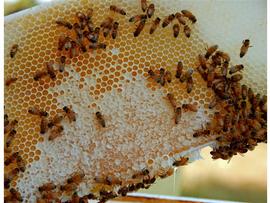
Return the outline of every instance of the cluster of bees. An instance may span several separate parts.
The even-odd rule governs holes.
[[[14,181],[19,174],[20,172],[24,172],[26,169],[26,164],[20,155],[19,152],[11,153],[9,151],[9,155],[6,157],[5,158],[4,165],[9,168],[9,171],[4,173],[4,188],[8,190],[9,192],[7,196],[5,196],[5,202],[20,202],[23,200],[21,194],[14,188],[12,187],[11,189],[10,186],[11,182]],[[6,151],[6,145],[5,147],[5,153]]]
[[[14,188],[10,188],[10,185],[12,181],[14,181],[19,174],[20,172],[24,172],[26,168],[26,164],[23,160],[19,153],[20,152],[11,153],[12,151],[10,147],[15,137],[17,132],[15,128],[18,123],[18,121],[16,120],[12,120],[10,121],[7,114],[5,114],[4,117],[4,127],[5,141],[4,152],[8,154],[5,158],[4,165],[9,168],[9,169],[8,173],[5,169],[4,178],[4,188],[9,190],[9,194],[5,197],[5,201],[22,201],[22,198],[20,193]]]
[[[83,180],[85,176],[85,174],[81,172],[77,172],[73,174],[72,174],[70,178],[67,179],[63,185],[59,185],[59,186],[56,185],[51,182],[43,184],[43,185],[38,188],[38,192],[37,203],[42,203],[53,202],[53,201],[57,202],[61,202],[60,198],[61,194],[72,194],[72,200],[67,202],[75,202],[79,203],[83,202],[87,202],[86,200],[93,197],[90,194],[80,198],[76,192],[74,192],[78,187],[78,186]]]
[[[196,69],[207,83],[207,86],[213,90],[215,94],[215,98],[210,102],[209,107],[211,109],[220,104],[222,110],[219,112],[215,112],[213,121],[204,129],[201,129],[193,135],[194,137],[207,136],[213,133],[219,135],[216,139],[218,144],[217,148],[210,152],[214,160],[220,158],[228,161],[234,155],[238,153],[245,153],[249,150],[253,150],[258,143],[267,141],[267,98],[265,95],[255,94],[252,89],[243,84],[241,86],[240,82],[243,77],[240,73],[244,68],[242,64],[233,66],[229,68],[229,64],[230,58],[228,54],[218,50],[218,45],[210,46],[205,55],[199,55],[199,60],[200,64]],[[240,57],[242,58],[246,53],[249,47],[249,39],[243,41],[243,44],[240,50]]]
[[[194,23],[198,20],[196,18],[190,11],[186,10],[182,10],[180,14],[180,11],[175,14],[171,14],[168,16],[166,16],[162,22],[162,26],[163,28],[167,27],[170,23],[172,23],[175,18],[179,21],[173,25],[173,35],[176,39],[177,38],[180,32],[180,25],[184,26],[183,29],[185,36],[189,38],[191,35],[191,29],[186,22],[185,18],[189,19],[192,23]],[[134,16],[129,19],[129,22],[137,23],[138,21],[138,24],[134,32],[134,37],[138,37],[144,28],[147,20],[147,18],[151,18],[154,14],[155,10],[155,6],[152,2],[148,7],[147,1],[145,0],[141,0],[141,8],[144,13],[145,14],[139,14]],[[152,22],[152,24],[149,31],[150,34],[153,34],[160,24],[162,20],[158,17],[156,17]]]
[[[195,132],[192,137],[208,136],[211,134],[216,134],[221,135],[216,138],[218,145],[211,153],[213,159],[229,159],[234,155],[238,153],[244,153],[252,149],[260,142],[266,142],[267,115],[267,98],[258,94],[255,95],[252,90],[245,85],[240,85],[240,82],[243,77],[239,72],[245,68],[242,64],[229,67],[230,58],[228,54],[218,50],[218,46],[215,45],[208,48],[206,54],[197,56],[200,64],[195,70],[190,68],[183,72],[183,65],[181,61],[178,62],[175,76],[173,77],[171,72],[161,67],[157,73],[150,69],[148,73],[151,79],[162,86],[172,81],[174,77],[180,82],[186,84],[187,94],[192,91],[194,84],[192,76],[193,72],[197,71],[206,82],[208,88],[212,88],[215,94],[215,98],[209,105],[210,110],[218,105],[222,106],[222,112],[216,112],[213,121]],[[141,188],[149,188],[156,180],[156,178],[164,178],[173,174],[173,167],[185,166],[189,161],[188,157],[181,157],[177,160],[174,160],[171,167],[166,171],[162,171],[155,176],[151,176],[149,170],[145,168],[133,174],[131,178],[135,183],[124,186],[123,182],[116,177],[94,177],[95,184],[105,185],[99,192],[99,198],[91,193],[82,197],[77,194],[78,185],[83,181],[85,174],[79,172],[72,175],[63,185],[57,186],[50,182],[43,185],[38,188],[38,195],[37,202],[40,203],[51,201],[61,202],[60,198],[62,194],[71,194],[71,198],[68,202],[77,203],[86,202],[90,199],[98,199],[103,202],[120,195],[124,196],[129,192],[135,191]],[[61,53],[58,65],[51,62],[45,63],[45,69],[37,71],[34,75],[34,80],[37,81],[45,77],[49,77],[54,81],[56,77],[55,65],[60,73],[64,71],[67,57],[72,58],[78,56],[80,52],[87,52],[87,42],[89,50],[102,49],[106,49],[106,44],[99,41],[99,35],[103,33],[104,39],[110,35],[112,39],[116,39],[118,33],[119,23],[111,17],[107,17],[101,24],[100,27],[95,27],[92,20],[93,13],[93,9],[89,9],[86,14],[77,11],[76,15],[78,22],[72,24],[62,19],[56,20],[56,24],[76,33],[76,39],[66,36],[60,36],[58,42],[58,49]],[[4,182],[5,189],[9,189],[9,195],[5,197],[5,201],[23,201],[20,193],[10,186],[11,181],[17,176],[19,172],[24,172],[26,165],[22,158],[18,152],[11,153],[10,146],[16,135],[15,127],[19,122],[16,120],[9,121],[8,117],[5,113],[4,122],[4,132],[6,136],[5,143],[5,152],[11,154],[5,158],[4,165],[13,168],[9,173],[5,173]],[[71,107],[64,106],[62,113],[48,119],[48,113],[35,107],[28,108],[28,113],[40,117],[40,133],[43,134],[49,132],[48,140],[53,140],[61,135],[64,129],[60,122],[66,117],[70,122],[76,122],[76,114]],[[168,16],[162,22],[158,16],[153,22],[148,33],[153,34],[160,24],[164,29],[175,20],[179,21],[173,25],[173,37],[178,37],[181,25],[185,36],[189,38],[191,34],[191,30],[186,21],[187,19],[194,23],[198,20],[189,10],[184,10]],[[144,13],[136,15],[130,18],[128,22],[138,23],[134,33],[134,37],[138,37],[144,28],[146,21],[154,15],[155,9],[155,5],[152,3],[148,5],[146,0],[141,0],[141,8]],[[197,112],[197,106],[193,104],[186,104],[178,105],[172,93],[168,93],[167,98],[175,114],[175,124],[179,123],[183,112]],[[240,58],[244,56],[250,46],[250,41],[246,38],[240,50]],[[109,10],[123,16],[127,15],[125,10],[114,5],[110,5]],[[100,126],[104,128],[106,127],[104,116],[98,111],[95,115]],[[18,44],[14,44],[10,51],[10,57],[14,58],[19,48]],[[6,80],[5,85],[9,86],[19,79],[14,77]],[[118,192],[108,190],[106,186],[119,186]]]
[[[44,111],[39,109],[36,107],[32,107],[28,109],[28,113],[39,117],[40,119],[40,133],[43,134],[47,133],[49,131],[48,141],[49,140],[53,140],[61,135],[64,130],[63,126],[61,125],[61,121],[65,118],[66,118],[70,121],[68,122],[72,122],[76,121],[76,114],[72,109],[71,107],[64,106],[63,109],[63,114],[58,114],[52,118],[50,119],[47,118],[48,114],[48,113]]]
[[[72,194],[70,200],[66,201],[66,203],[79,203],[86,202],[90,199],[99,199],[99,203],[105,202],[110,199],[114,198],[118,196],[126,196],[128,192],[136,191],[142,188],[148,189],[150,185],[154,183],[158,177],[163,178],[170,176],[173,172],[173,168],[171,168],[165,172],[163,171],[157,176],[150,176],[150,171],[146,168],[143,169],[133,174],[131,178],[132,178],[133,182],[135,181],[137,183],[126,185],[128,186],[122,186],[123,182],[119,179],[115,177],[110,176],[104,177],[95,177],[94,179],[95,183],[101,185],[105,185],[99,192],[99,197],[98,197],[92,193],[90,193],[87,195],[80,197],[77,192],[78,185],[84,180],[85,174],[81,172],[74,173],[71,177],[67,179],[63,185],[58,186],[50,182],[43,185],[38,188],[38,193],[37,203],[45,203],[48,201],[60,201],[61,194],[65,194],[67,195]],[[174,160],[172,167],[177,167],[186,165],[188,162],[188,157],[180,157],[179,160]],[[119,188],[117,192],[111,191],[106,189],[111,186],[118,186]]]

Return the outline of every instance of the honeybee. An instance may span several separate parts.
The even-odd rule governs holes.
[[[11,145],[11,143],[13,140],[17,132],[16,130],[12,129],[9,133],[8,135],[5,143],[7,148]]]
[[[208,58],[218,49],[218,45],[214,45],[208,48],[206,53],[205,56],[206,59],[210,59]]]
[[[206,82],[207,79],[207,74],[201,66],[199,66],[198,65],[197,70],[201,76]]]
[[[220,101],[218,97],[214,97],[213,99],[209,104],[209,109],[213,109]]]
[[[5,81],[5,85],[8,86],[9,86],[13,83],[17,81],[18,78],[17,78],[13,77],[15,78],[10,78]]]
[[[48,113],[45,111],[41,110],[36,107],[31,107],[28,109],[28,113],[32,114],[33,115],[37,115],[41,117],[44,116],[44,117],[48,116]]]
[[[43,77],[47,76],[48,72],[47,74],[47,71],[37,71],[34,76],[34,80],[37,81]]]
[[[176,15],[172,14],[168,16],[163,20],[162,26],[163,28],[167,26],[174,20],[175,16]]]
[[[96,117],[100,125],[104,128],[106,127],[105,121],[102,114],[100,112],[96,112]]]
[[[65,37],[64,40],[64,45],[63,49],[64,47],[66,51],[70,50],[72,47],[72,42],[71,44],[72,40],[70,37]]]
[[[68,192],[73,191],[77,189],[77,185],[74,183],[72,183],[68,184],[70,183],[63,185],[60,186],[60,190],[63,191],[64,191]]]
[[[78,38],[77,40],[76,38],[76,42],[79,47],[81,51],[85,53],[87,50],[86,46],[85,46],[83,41],[82,38]]]
[[[175,124],[178,124],[180,120],[182,115],[182,111],[181,107],[177,107],[175,110]]]
[[[190,11],[186,10],[182,10],[182,12],[181,10],[182,14],[190,20],[193,22],[191,23],[194,23],[198,20],[196,18]]]
[[[168,99],[174,110],[175,108],[176,110],[177,103],[176,105],[176,101],[173,94],[172,93],[168,93],[167,96]]]
[[[183,65],[181,61],[179,61],[177,65],[176,73],[175,77],[178,78],[180,78],[182,74],[183,69]]]
[[[46,62],[46,68],[47,72],[51,79],[54,79],[52,80],[56,79],[56,76],[55,71],[53,67],[53,63],[52,62],[48,62],[47,64]]]
[[[68,22],[63,20],[64,19],[59,19],[55,21],[56,23],[57,24],[61,26],[63,26],[69,29],[73,29],[71,28],[73,27],[71,23]]]
[[[117,36],[119,24],[118,22],[114,22],[114,23],[112,27],[111,35],[114,40]]]
[[[90,17],[87,21],[86,27],[87,25],[88,30],[90,33],[94,32],[94,25],[91,19]]]
[[[118,191],[117,193],[121,195],[122,196],[126,196],[128,191],[129,191],[128,188],[129,187],[123,186],[125,187],[121,187]]]
[[[94,180],[96,183],[101,184],[110,185],[110,183],[107,179],[107,177],[97,176],[94,178]]]
[[[143,12],[145,12],[148,6],[147,5],[147,0],[141,0],[141,7]]]
[[[55,126],[60,123],[63,119],[63,116],[61,115],[57,115],[51,120],[50,121],[48,124],[48,127],[51,128],[54,126]]]
[[[197,112],[197,110],[198,110],[196,105],[194,104],[182,104],[182,108],[185,112],[188,111]]]
[[[222,66],[221,67],[221,72],[222,76],[226,77],[227,76],[229,63],[228,62],[224,62]]]
[[[14,161],[16,160],[19,155],[19,152],[16,152],[12,154],[8,157],[7,158],[4,162],[5,166],[9,165],[10,164]]]
[[[241,88],[242,90],[242,98],[245,100],[247,98],[248,90],[246,85],[244,83]]]
[[[212,155],[212,159],[218,159],[222,157],[222,154],[217,151],[218,150],[214,150],[209,153]]]
[[[67,183],[71,184],[72,183],[76,183],[76,184],[80,183],[85,176],[85,174],[80,172],[75,173],[74,176],[73,174],[71,178],[67,179]]]
[[[140,36],[139,35],[143,29],[145,25],[146,19],[142,19],[136,29],[134,33],[134,37]]]
[[[226,132],[230,129],[231,123],[231,115],[230,114],[226,114],[226,117],[225,115],[224,120],[223,131]]]
[[[15,119],[16,120],[12,120],[11,123],[10,121],[8,125],[4,127],[4,133],[5,135],[8,131],[9,132],[14,129],[14,128],[18,123],[19,122]]]
[[[146,184],[148,185],[149,184],[153,184],[156,180],[156,178],[154,177],[150,178],[152,177],[149,176],[145,178],[143,178],[143,184]],[[145,187],[145,185],[144,185],[143,189],[144,188],[148,189]]]
[[[78,44],[74,41],[69,42],[71,43],[71,48],[69,50],[69,57],[72,58],[77,56],[78,54],[77,45]]]
[[[236,74],[232,76],[231,76],[230,80],[232,81],[230,82],[238,82],[239,81],[244,77],[240,74]]]
[[[152,69],[149,69],[148,72],[149,75],[153,80],[157,80],[157,76]]]
[[[59,71],[62,72],[64,71],[65,67],[66,57],[65,56],[61,56],[60,58]]]
[[[244,67],[241,63],[240,65],[236,65],[230,68],[229,74],[233,74],[237,72],[242,70],[243,68],[244,70]]]
[[[82,13],[82,12],[78,12],[77,11],[76,16],[80,22],[83,22],[86,18],[85,14]]]
[[[76,121],[76,115],[74,111],[70,108],[66,106],[64,106],[63,109],[65,111],[66,115],[68,118],[70,122],[75,121]]]
[[[37,189],[41,192],[46,191],[50,191],[55,189],[56,187],[56,185],[50,182],[45,184],[44,184]]]
[[[10,173],[4,175],[4,178],[5,182],[10,183],[15,177],[16,176],[17,176],[20,171],[18,168],[15,168],[10,171],[12,172],[8,172]]]
[[[165,73],[165,77],[164,75],[166,81],[169,83],[171,83],[172,77],[172,75],[170,71],[166,71]]]
[[[141,15],[136,15],[131,17],[129,20],[129,22],[134,22],[135,23],[142,20],[147,18],[147,15],[143,14],[139,14]]]
[[[208,129],[199,129],[201,130],[197,130],[193,135],[193,137],[208,136],[210,135],[210,130]]]
[[[259,103],[261,99],[260,97],[262,96],[260,94],[256,94],[255,98],[254,96],[252,103],[251,101],[252,107],[255,111],[256,109],[259,105]]]
[[[110,176],[106,178],[106,180],[109,186],[110,185],[121,185],[122,183],[122,181],[117,178],[113,177],[110,177]]]
[[[173,27],[173,34],[175,38],[179,35],[180,28],[179,24],[174,24]]]
[[[160,71],[160,74],[157,82],[161,84],[161,86],[164,86],[166,81],[165,80],[165,69],[164,68],[160,68],[159,73]]]
[[[14,199],[19,201],[22,202],[23,200],[21,195],[16,189],[12,188],[9,190],[13,198]]]
[[[58,137],[61,136],[61,132],[62,133],[64,129],[63,126],[56,126],[51,130],[48,140],[49,138],[49,141],[53,140]]]
[[[11,179],[7,178],[6,174],[4,177],[4,188],[7,189],[11,186],[10,185]]]
[[[172,165],[175,167],[183,166],[188,164],[189,158],[187,157],[180,157],[180,159],[179,160],[175,160]]]
[[[187,79],[191,77],[193,73],[193,69],[189,68],[191,69],[188,69],[182,76],[181,74],[180,81],[181,82],[185,82],[187,80],[189,80]]]
[[[95,49],[93,50],[98,49],[106,49],[106,47],[107,45],[103,43],[94,43],[89,45],[89,49]]]
[[[156,30],[160,23],[161,20],[158,16],[152,23],[152,25],[150,29],[150,34],[153,34],[155,30]]]
[[[251,103],[252,103],[254,96],[253,90],[250,88],[248,90],[248,98]]]
[[[147,13],[146,11],[148,18],[151,18],[153,15],[155,11],[155,6],[153,3],[149,5],[147,9]]]
[[[148,169],[146,168],[144,168],[140,171],[139,171],[132,175],[132,178],[135,179],[139,177],[148,175],[150,173]]]
[[[252,129],[257,130],[261,129],[262,127],[262,126],[258,120],[254,119],[247,119],[247,123]]]
[[[61,51],[63,50],[65,43],[65,37],[62,35],[61,35],[58,40],[58,50]]]
[[[122,9],[114,5],[111,5],[110,8],[111,11],[118,13],[122,15],[126,15],[126,12]]]
[[[105,189],[101,189],[100,192],[100,196],[104,196],[103,197],[101,200],[101,202],[104,202],[109,199],[115,198],[117,195],[112,192],[114,191],[106,191]]]
[[[265,111],[265,109],[267,105],[266,106],[267,102],[267,96],[265,95],[263,95],[261,99],[259,104],[262,111]]]
[[[216,51],[216,54],[221,57],[224,61],[225,62],[229,63],[230,59],[230,57],[227,53],[220,51]]]
[[[78,23],[75,23],[73,26],[74,29],[76,34],[77,34],[78,38],[80,38],[80,40],[83,36],[83,31],[81,27]]]
[[[34,76],[34,80],[37,81],[44,77],[48,75],[48,72],[46,71],[37,71]]]
[[[26,169],[26,164],[24,160],[23,160],[21,156],[17,156],[16,160],[17,164],[18,167],[20,171],[24,172]]]
[[[189,26],[187,24],[186,26],[185,24],[184,29],[185,36],[189,38],[191,34],[191,30]]]
[[[208,69],[207,80],[207,87],[212,87],[212,84],[215,77],[215,73],[214,68],[212,65],[209,65]]]
[[[203,55],[199,54],[198,57],[200,65],[203,69],[204,70],[208,69],[207,68],[207,64],[206,66],[207,63],[207,60],[206,59]]]
[[[102,22],[100,27],[103,28],[103,33],[104,37],[108,37],[107,36],[109,33],[112,27],[113,21],[114,20],[110,17],[107,18]]]
[[[221,57],[219,55],[215,54],[213,56],[212,54],[212,58],[211,56],[213,66],[216,66],[214,67],[221,65],[222,61],[221,62]]]
[[[194,84],[192,76],[191,78],[190,76],[187,80],[187,88],[186,86],[187,90],[187,93],[190,93],[192,91]]]
[[[243,39],[242,45],[240,51],[240,58],[242,58],[247,52],[249,47],[253,47],[251,46],[250,45],[250,40],[249,39],[245,39],[244,41]]]
[[[264,128],[262,128],[257,131],[256,132],[255,138],[261,140],[261,141],[265,141],[267,137],[267,130]]]
[[[77,193],[78,192],[75,192],[72,194],[71,201],[69,202],[74,203],[82,203],[80,200],[80,198]]]
[[[14,46],[13,44],[10,50],[10,57],[13,58],[14,58],[18,50],[19,46],[18,44],[14,44]]]
[[[180,24],[185,25],[186,25],[186,22],[183,15],[181,13],[177,12],[175,15],[175,19],[176,17],[177,19],[178,20]]]
[[[169,168],[168,171],[166,171],[163,169],[160,170],[162,171],[159,171],[158,176],[162,179],[172,175],[174,172],[173,168]]]
[[[48,130],[48,122],[46,118],[42,117],[41,119],[40,126],[40,132],[41,134],[45,134]]]

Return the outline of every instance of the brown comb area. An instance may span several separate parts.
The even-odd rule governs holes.
[[[11,146],[11,152],[5,154],[5,159],[13,152],[18,152],[25,162],[28,168],[40,160],[42,153],[36,144],[44,142],[47,137],[40,134],[40,117],[28,113],[29,108],[34,106],[48,113],[48,118],[52,118],[57,115],[63,114],[63,104],[60,100],[68,94],[68,89],[62,88],[71,81],[76,81],[77,89],[87,93],[92,100],[88,104],[88,108],[94,112],[100,111],[99,102],[107,95],[116,91],[120,94],[132,84],[145,82],[146,87],[155,95],[163,94],[166,101],[166,93],[172,93],[178,104],[190,103],[196,105],[207,119],[212,119],[215,112],[207,107],[214,97],[212,88],[207,88],[206,83],[195,69],[199,65],[198,55],[205,52],[206,43],[201,40],[196,25],[185,19],[191,30],[191,37],[187,38],[183,32],[183,27],[181,27],[179,37],[173,38],[172,24],[163,29],[160,25],[151,36],[149,32],[153,20],[158,16],[162,20],[169,14],[165,8],[158,4],[153,17],[147,20],[145,27],[138,37],[134,38],[133,32],[136,28],[135,24],[127,21],[132,16],[142,13],[140,6],[137,2],[118,1],[117,6],[127,11],[127,16],[123,16],[109,10],[110,3],[103,1],[90,2],[82,0],[80,1],[66,2],[17,19],[5,25],[5,33],[13,32],[11,37],[5,38],[5,79],[12,78],[19,78],[5,89],[5,112],[10,119],[15,119],[19,121],[15,128],[17,132]],[[55,20],[61,18],[73,24],[78,21],[75,14],[79,11],[85,13],[90,7],[94,10],[92,20],[95,26],[99,26],[107,16],[111,16],[115,21],[119,22],[118,34],[115,40],[110,37],[104,38],[101,31],[98,41],[107,44],[106,50],[89,50],[85,53],[80,52],[78,56],[69,59],[67,52],[58,50],[58,42],[60,35],[69,36],[75,40],[76,35],[74,31],[56,24]],[[215,136],[199,139],[185,147],[184,141],[181,148],[173,145],[175,138],[167,136],[170,150],[160,143],[156,149],[150,149],[147,161],[139,158],[144,156],[143,151],[134,151],[133,159],[138,158],[140,163],[152,167],[154,172],[149,172],[153,176],[165,177],[172,174],[170,165],[174,156],[192,147],[214,140]],[[131,169],[133,161],[129,156],[121,155],[123,159],[127,159],[124,165],[119,166],[112,162],[118,157],[112,148],[107,153],[112,155],[98,161],[102,176],[122,173],[120,178],[124,177],[123,185],[130,185],[117,194],[124,195],[127,191],[132,191],[144,186],[133,180],[128,180],[129,173],[137,170]],[[120,189],[119,187],[111,187],[112,183],[106,179],[101,183],[96,183],[93,179],[98,174],[93,167],[88,174],[92,179],[87,181],[87,193],[91,192],[96,195],[88,197],[100,196],[104,198],[113,198],[115,193],[111,192]],[[193,78],[194,86],[191,93],[187,93],[186,83],[181,83],[175,78],[176,68],[178,61],[182,61],[184,67],[183,73],[190,68],[194,68]],[[172,74],[172,82],[162,86],[149,77],[148,70],[152,69],[157,75],[161,67]],[[37,81],[34,80],[34,76],[38,70],[45,70],[47,62],[55,63],[56,79],[46,76]],[[60,186],[65,185],[69,175],[63,179],[55,180],[57,195],[69,196],[73,195],[73,190],[63,194]],[[62,54],[67,57],[64,73],[59,72],[57,68]],[[14,58],[10,58],[9,49],[15,42],[20,46]],[[167,164],[156,167],[155,162],[161,161],[156,157],[161,157]],[[89,152],[93,153],[97,146],[93,142],[89,147]],[[5,173],[9,173],[15,166],[11,164],[5,168]],[[153,180],[148,176],[145,181],[147,186],[151,184]],[[193,134],[192,130],[186,130],[187,136],[191,139]],[[134,140],[135,134],[125,135],[128,139]],[[11,183],[11,187],[16,187],[16,176]],[[31,190],[35,191],[35,196],[41,197],[36,188]],[[189,127],[190,121],[182,123],[184,127]],[[18,173],[19,178],[24,178],[24,173]],[[217,106],[215,111],[219,111],[223,107]],[[66,124],[62,124],[66,133]],[[112,167],[106,166],[111,161]],[[168,105],[163,108],[172,108]],[[12,27],[17,27],[16,31]],[[5,189],[5,194],[9,192]]]

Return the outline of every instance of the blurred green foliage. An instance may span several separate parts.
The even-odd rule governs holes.
[[[256,186],[251,184],[233,185],[227,185],[220,181],[215,179],[208,179],[208,181],[206,182],[196,182],[192,183],[189,187],[182,187],[181,190],[181,195],[184,196],[196,197],[201,198],[216,199],[230,201],[237,201],[255,203],[266,203],[267,201],[267,190],[265,185],[265,187],[261,187],[257,185]]]
[[[22,10],[32,7],[38,4],[37,3],[35,0],[21,0],[14,2],[6,0],[4,2],[4,14],[5,16],[19,11]]]

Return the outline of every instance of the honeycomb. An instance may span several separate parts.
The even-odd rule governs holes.
[[[213,144],[216,136],[193,138],[194,132],[211,120],[215,111],[219,111],[220,107],[211,110],[207,107],[214,97],[214,91],[208,87],[198,72],[193,72],[194,89],[188,95],[185,83],[181,83],[174,77],[178,61],[182,61],[185,71],[198,66],[198,55],[204,53],[207,46],[203,25],[200,20],[203,10],[198,9],[201,5],[188,2],[166,1],[152,1],[156,7],[154,15],[146,24],[140,35],[136,39],[133,35],[136,25],[127,21],[130,17],[142,13],[139,2],[119,0],[115,1],[80,0],[74,1],[57,2],[34,9],[6,19],[5,26],[5,80],[18,77],[17,81],[5,87],[5,112],[11,121],[15,119],[19,122],[15,127],[17,133],[12,143],[11,152],[5,153],[5,159],[17,151],[26,163],[26,170],[15,177],[10,186],[15,188],[20,192],[24,202],[34,202],[41,197],[37,188],[51,181],[57,186],[63,185],[72,174],[81,171],[86,175],[76,189],[80,197],[90,193],[99,198],[101,190],[116,191],[120,189],[119,185],[109,186],[95,182],[95,178],[108,176],[120,179],[123,186],[139,182],[131,178],[132,174],[149,168],[149,177],[154,177],[158,174],[171,173],[173,162],[184,156],[189,157],[189,162],[195,159],[192,152],[204,146]],[[38,81],[33,80],[37,70],[44,70],[46,62],[53,62],[55,70],[63,53],[58,50],[58,40],[63,34],[75,38],[75,32],[57,25],[54,21],[60,18],[72,23],[77,22],[76,11],[86,13],[90,7],[95,11],[92,18],[95,26],[100,25],[106,17],[110,16],[120,23],[117,38],[99,36],[99,41],[107,45],[106,49],[91,50],[72,58],[67,57],[64,73],[57,72],[55,81],[47,76]],[[163,18],[182,9],[195,10],[199,21],[194,24],[187,21],[191,29],[191,38],[186,38],[182,30],[177,38],[173,37],[172,24],[165,28],[158,27],[152,36],[148,33],[153,21],[156,17]],[[65,118],[61,123],[64,129],[61,136],[52,141],[48,140],[48,133],[40,134],[40,117],[28,113],[29,108],[36,107],[47,112],[50,119],[61,113],[64,106],[70,106],[76,114],[76,122],[70,122]],[[241,62],[245,64],[243,83],[252,88],[257,93],[266,94],[266,66],[261,63],[255,73],[252,65],[257,63],[245,57]],[[178,126],[174,122],[174,112],[166,96],[168,92],[174,95],[178,105],[186,103],[196,104],[198,112],[184,112]],[[173,81],[162,86],[150,78],[148,72],[150,68],[157,74],[161,67],[172,73]],[[109,5],[116,5],[128,12],[125,17],[109,10]],[[101,111],[107,126],[102,129],[95,116],[96,111]],[[74,191],[63,193],[57,190],[57,195],[63,201],[68,200]],[[10,49],[14,43],[20,46],[14,58],[10,58]],[[230,56],[234,65],[238,62],[240,44],[237,48],[237,53]],[[5,166],[5,173],[9,172],[15,165]],[[5,196],[9,195],[9,191],[5,188]]]

